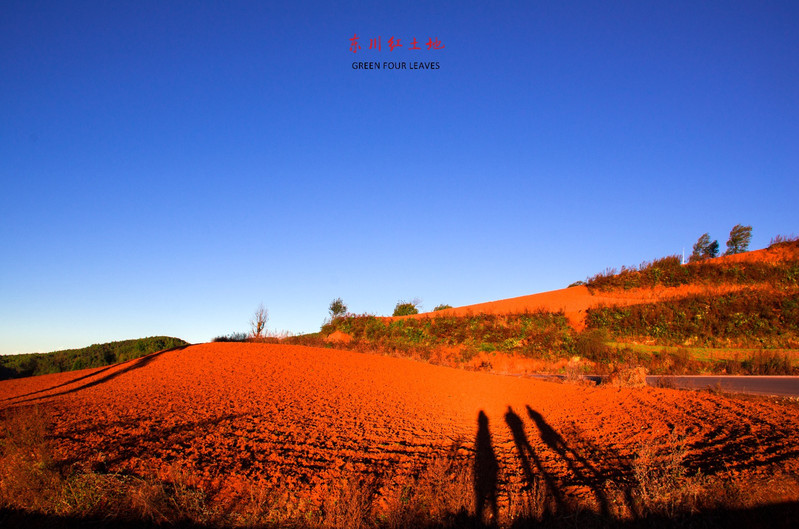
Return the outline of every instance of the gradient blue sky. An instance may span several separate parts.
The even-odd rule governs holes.
[[[421,298],[426,310],[442,302],[457,306],[556,289],[605,269],[686,251],[706,230],[723,245],[736,222],[753,225],[752,249],[799,228],[799,3],[792,1],[465,2],[51,2],[3,0],[0,17],[0,354],[52,350],[163,333],[199,343],[246,327],[260,301],[270,310],[269,330],[318,331],[332,299],[341,296],[352,311],[389,314],[399,299]],[[352,61],[439,61],[439,70],[355,71]],[[422,43],[435,36],[446,46],[441,50],[387,50],[390,36]],[[368,51],[368,38],[382,36],[383,50]],[[357,33],[363,49],[353,55],[348,39]]]

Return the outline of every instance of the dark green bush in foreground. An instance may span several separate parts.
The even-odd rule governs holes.
[[[0,380],[6,379],[77,370],[86,368],[101,367],[137,358],[151,353],[189,344],[180,338],[161,336],[152,337],[99,344],[95,344],[85,348],[58,351],[47,353],[38,353],[0,356]]]

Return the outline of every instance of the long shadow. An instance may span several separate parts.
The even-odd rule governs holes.
[[[535,422],[542,440],[547,446],[558,454],[566,463],[570,471],[583,483],[587,484],[592,491],[598,502],[603,516],[609,516],[608,500],[601,487],[604,478],[594,467],[591,463],[581,456],[566,443],[563,437],[546,422],[541,414],[533,410],[530,406],[526,406],[529,417]]]
[[[492,523],[496,523],[498,519],[497,487],[499,470],[499,464],[493,447],[486,414],[481,410],[478,415],[478,429],[475,442],[474,482],[475,498],[475,516],[478,523],[483,524],[485,519],[485,510],[487,506],[490,510]]]
[[[55,389],[72,384],[87,378],[93,377],[103,372],[123,364],[113,364],[92,372],[51,387],[42,389],[19,395],[4,398],[3,401],[17,399],[29,396],[54,390]]]
[[[124,368],[109,374],[103,377],[84,384],[78,387],[52,394],[34,397],[18,401],[19,404],[45,398],[54,397],[74,393],[109,381],[119,376],[129,372],[146,366],[159,356],[166,353],[184,349],[190,345],[185,345],[152,353],[148,355],[129,361],[131,364]],[[125,363],[108,367],[119,367]]]
[[[197,432],[206,432],[211,430],[222,423],[232,421],[248,415],[244,413],[229,413],[221,416],[177,424],[161,428],[156,428],[133,432],[117,437],[102,434],[104,429],[100,424],[90,432],[106,437],[107,451],[112,446],[115,452],[114,456],[92,465],[92,470],[103,474],[124,461],[142,457],[146,455],[155,456],[169,462],[169,457],[163,457],[164,452],[177,445],[181,446],[187,444],[197,437]],[[76,463],[85,461],[85,455],[76,451],[72,456],[61,461],[59,466],[67,468]],[[64,439],[77,440],[64,434],[54,436],[55,439]],[[138,423],[133,420],[124,424],[132,426]]]
[[[799,454],[799,450],[795,443],[785,443],[795,436],[795,432],[774,430],[768,434],[761,433],[754,435],[740,428],[734,428],[728,431],[721,427],[705,434],[704,438],[689,445],[691,452],[684,459],[685,466],[692,472],[700,471],[705,475],[714,475],[721,471],[740,470],[767,467],[795,457]]]
[[[573,443],[586,449],[593,455],[592,459],[596,465],[598,476],[622,483],[628,483],[633,473],[631,458],[622,455],[619,451],[610,446],[600,446],[593,442],[583,435],[576,425],[572,425],[571,429],[566,435],[571,439]],[[625,505],[629,508],[633,519],[639,519],[643,515],[634,500],[630,486],[621,486],[621,492],[624,497]]]
[[[552,493],[558,512],[565,509],[565,500],[555,478],[544,466],[541,460],[533,449],[524,430],[524,425],[520,416],[513,411],[512,407],[508,406],[508,410],[505,415],[505,421],[511,431],[527,482],[524,489],[527,493],[528,512],[533,512],[532,508],[535,501],[532,492],[536,482],[535,477],[530,461],[534,464],[537,471],[544,481],[548,492]]]

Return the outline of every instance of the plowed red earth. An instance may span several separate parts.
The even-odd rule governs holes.
[[[46,409],[54,421],[52,435],[61,458],[92,463],[107,470],[147,474],[177,467],[190,471],[207,490],[235,490],[240,482],[264,482],[301,494],[311,494],[339,476],[361,473],[388,476],[418,468],[459,445],[459,454],[474,461],[479,412],[486,413],[491,446],[499,465],[499,488],[521,482],[528,471],[541,475],[561,493],[595,503],[601,501],[600,486],[607,479],[623,482],[631,476],[631,458],[642,445],[665,447],[677,438],[685,438],[688,468],[750,484],[799,473],[799,417],[794,406],[764,401],[748,402],[710,394],[651,388],[629,389],[579,386],[450,369],[407,360],[328,349],[266,344],[214,343],[159,353],[111,367],[0,382],[0,407],[3,415],[31,405]],[[782,479],[772,494],[775,500],[799,497],[796,480]]]

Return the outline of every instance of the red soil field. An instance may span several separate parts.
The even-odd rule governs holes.
[[[453,451],[480,471],[480,461],[493,452],[499,469],[495,486],[501,491],[519,484],[531,472],[543,477],[558,494],[603,509],[607,500],[601,485],[610,478],[620,484],[631,477],[632,458],[642,446],[667,449],[676,438],[685,441],[688,471],[728,479],[766,491],[771,501],[799,500],[799,448],[796,435],[799,425],[796,406],[779,402],[739,400],[712,394],[652,388],[588,387],[458,370],[401,359],[330,349],[268,344],[213,343],[158,353],[110,367],[0,382],[0,415],[37,406],[53,419],[52,435],[60,457],[102,470],[165,475],[177,466],[194,476],[198,485],[222,502],[249,483],[261,483],[316,502],[336,478],[365,474],[382,477],[388,486],[392,476],[415,470]],[[481,411],[488,421],[479,425]]]

